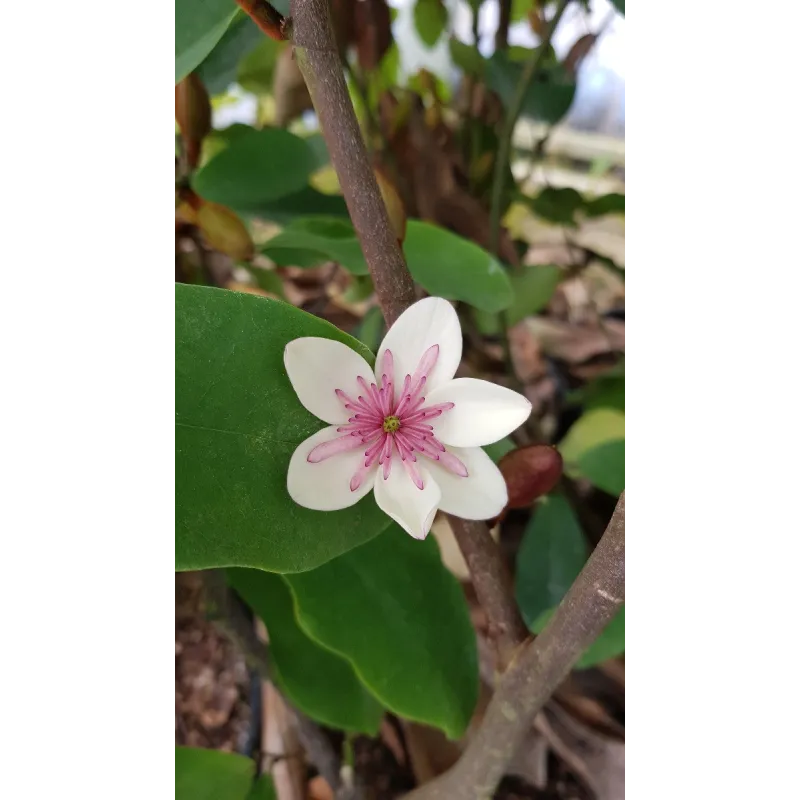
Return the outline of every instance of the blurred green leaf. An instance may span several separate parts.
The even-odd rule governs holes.
[[[533,0],[512,0],[511,14],[510,18],[512,23],[527,20],[527,13],[533,9],[534,4]]]
[[[610,214],[624,214],[625,210],[625,195],[618,193],[611,193],[586,201],[583,208],[584,215],[590,218]]]
[[[624,16],[625,14],[625,0],[611,0],[612,3],[617,10]]]
[[[175,800],[246,800],[252,787],[255,774],[255,761],[240,755],[216,750],[176,746],[175,751]]]
[[[516,598],[524,619],[529,626],[536,621],[541,614],[559,603],[585,564],[588,554],[587,544],[579,523],[570,505],[564,497],[555,494],[543,497],[536,505],[531,519],[526,528],[516,561]]]
[[[202,158],[200,166],[203,166],[210,161],[213,157],[226,148],[234,141],[242,137],[255,130],[252,126],[240,123],[234,123],[225,128],[217,130],[212,130],[205,138],[203,142]]]
[[[509,277],[514,295],[514,300],[507,312],[507,321],[509,325],[515,325],[526,317],[536,314],[548,305],[556,288],[565,275],[564,270],[554,265],[535,265],[521,268],[510,273]]]
[[[284,44],[262,35],[260,43],[243,57],[238,64],[236,81],[239,85],[247,91],[257,95],[271,94],[273,86],[273,78],[278,55]]]
[[[347,660],[322,647],[299,627],[290,590],[283,577],[260,570],[235,568],[226,570],[229,583],[266,625],[269,635],[269,647],[272,675],[279,689],[296,707],[321,724],[350,731],[375,735],[378,731],[383,710],[361,683]]]
[[[571,105],[574,98],[576,85],[574,80],[563,66],[553,58],[539,70],[538,75],[526,93],[521,112],[522,116],[553,125],[557,123],[565,116]],[[497,51],[487,61],[487,83],[500,97],[507,110],[523,71],[523,65],[508,56],[520,56],[519,49],[509,48],[509,52]],[[531,57],[534,51],[528,51],[524,55],[526,60]]]
[[[578,211],[584,208],[584,199],[575,189],[568,187],[561,188],[547,187],[539,192],[538,196],[525,200],[535,214],[548,221],[561,225],[572,227],[577,227],[575,216]]]
[[[602,443],[582,453],[578,462],[578,469],[583,476],[598,488],[616,497],[620,495],[625,487],[625,442],[623,438]]]
[[[623,605],[607,626],[577,662],[575,669],[586,669],[614,658],[624,653],[625,649],[625,618]],[[555,609],[550,609],[542,614],[530,627],[532,631],[538,634],[542,632],[553,613]]]
[[[317,158],[307,143],[301,138],[281,129],[274,128],[254,131],[238,136],[195,173],[192,187],[203,198],[243,212],[280,199],[304,188],[317,165]]]
[[[468,45],[453,37],[449,41],[450,54],[454,64],[467,74],[479,77],[483,75],[485,68],[485,60],[475,45]]]
[[[354,335],[373,352],[377,352],[386,330],[385,322],[381,310],[377,307],[373,307],[367,311],[358,328]]]
[[[492,444],[484,446],[483,449],[495,463],[498,463],[502,457],[512,450],[516,449],[516,446],[512,440],[505,436],[504,438]]]
[[[607,374],[599,377],[582,388],[571,393],[568,397],[569,404],[582,405],[585,411],[598,408],[609,408],[625,412],[625,385],[624,376],[611,375]]]
[[[343,300],[348,303],[359,303],[367,299],[373,295],[374,291],[374,285],[369,275],[359,276],[354,275],[351,280],[350,284],[342,296]]]
[[[294,220],[261,248],[261,252],[279,265],[291,265],[311,268],[327,261],[335,261],[355,275],[367,275],[369,271],[351,222],[334,217],[321,217],[302,217]]]
[[[177,83],[196,68],[214,48],[226,31],[238,8],[231,0],[175,0],[175,82]]]
[[[215,47],[199,66],[197,72],[210,95],[223,94],[237,79],[237,67],[242,58],[252,51],[263,40],[264,35],[246,14],[239,11]]]
[[[317,169],[325,167],[330,163],[330,155],[326,144],[324,138],[321,133],[314,133],[304,138],[304,140],[315,156]]]
[[[421,40],[428,48],[432,48],[438,41],[446,27],[448,19],[448,12],[442,0],[416,0],[413,13],[416,30]]]
[[[349,221],[349,216],[344,199],[339,195],[331,195],[323,193],[310,186],[306,186],[301,190],[272,201],[260,203],[249,210],[240,212],[246,216],[253,216],[269,220],[281,225],[287,225],[299,218],[309,216],[324,216],[335,217]]]
[[[558,446],[559,451],[564,459],[564,471],[571,477],[580,477],[579,464],[585,453],[601,444],[619,439],[625,439],[627,428],[625,412],[610,408],[596,408],[581,415],[567,432]]]
[[[436,726],[455,739],[463,735],[477,702],[479,684],[476,640],[464,594],[456,579],[443,566],[434,537],[417,542],[393,522],[387,531],[366,544],[310,572],[285,576],[295,597],[295,607],[301,627],[324,646],[348,658],[370,691],[387,707],[404,718]]]
[[[333,512],[312,511],[294,504],[285,488],[288,463],[297,445],[325,425],[302,407],[286,375],[282,356],[286,343],[301,336],[316,336],[338,340],[355,349],[372,363],[374,357],[359,342],[328,323],[283,302],[244,293],[178,284],[176,290],[176,569],[184,570],[231,566],[253,567],[279,572],[311,569],[376,536],[389,523],[370,495],[351,508]]]
[[[245,264],[244,266],[253,277],[260,288],[285,300],[285,292],[282,279],[276,272],[272,270]]]
[[[247,797],[247,800],[278,800],[277,793],[271,775],[265,773],[260,775],[252,786],[251,790]]]
[[[412,277],[431,294],[452,300],[460,300],[490,313],[509,307],[514,299],[508,276],[498,261],[486,251],[474,243],[438,226],[417,220],[409,220],[403,248]]]

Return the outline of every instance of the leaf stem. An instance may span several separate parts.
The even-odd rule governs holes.
[[[560,0],[557,8],[540,45],[532,57],[526,62],[507,111],[499,141],[498,154],[495,162],[491,198],[490,235],[490,253],[497,255],[500,231],[500,212],[505,179],[505,170],[508,163],[514,128],[521,112],[525,97],[529,88],[542,66],[549,50],[553,34],[570,0]]]

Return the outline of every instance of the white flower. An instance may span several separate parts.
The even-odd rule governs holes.
[[[346,345],[329,339],[308,337],[292,340],[285,348],[284,361],[290,381],[301,403],[313,414],[330,425],[299,444],[290,461],[286,486],[293,500],[306,508],[326,511],[350,507],[374,488],[377,505],[416,539],[426,538],[437,509],[468,519],[488,520],[500,513],[507,501],[507,487],[500,471],[480,447],[501,439],[524,422],[532,410],[525,396],[486,381],[468,378],[453,379],[462,355],[462,336],[458,315],[446,300],[430,297],[410,306],[387,332],[376,357],[378,380],[366,361]]]

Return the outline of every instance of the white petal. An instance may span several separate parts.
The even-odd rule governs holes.
[[[426,379],[426,392],[451,380],[460,362],[463,344],[460,324],[456,311],[450,303],[440,298],[428,297],[412,305],[395,321],[383,340],[377,355],[376,365],[381,365],[384,351],[388,349],[392,352],[394,363],[394,379],[396,388],[402,386],[405,375],[413,375],[424,353],[433,345],[439,344],[438,360]]]
[[[436,513],[441,494],[438,486],[424,466],[420,465],[420,472],[425,486],[421,491],[413,482],[403,467],[399,458],[394,456],[391,471],[388,479],[384,480],[381,470],[375,480],[375,499],[380,508],[416,539],[425,539],[429,531]]]
[[[315,446],[340,436],[334,427],[327,427],[302,442],[294,452],[290,461],[287,477],[287,489],[292,499],[300,505],[313,510],[330,511],[349,507],[355,504],[373,488],[376,470],[374,468],[365,476],[361,485],[354,491],[350,491],[350,481],[362,464],[364,449],[341,453],[317,463],[309,463],[306,457]]]
[[[448,447],[449,451],[464,463],[468,471],[468,477],[460,477],[447,470],[435,462],[423,457],[419,460],[426,465],[441,491],[440,509],[465,519],[484,520],[490,519],[498,515],[506,505],[508,498],[506,484],[501,472],[488,455],[480,447],[464,448]]]
[[[300,401],[307,410],[324,421],[333,424],[346,422],[353,412],[348,411],[335,393],[336,388],[344,391],[355,400],[361,391],[356,378],[361,375],[369,384],[375,381],[373,371],[364,358],[341,342],[317,337],[302,337],[289,342],[284,350],[284,363],[291,383]]]
[[[429,422],[433,426],[435,435],[446,445],[462,447],[474,447],[494,443],[520,426],[530,416],[532,405],[522,394],[486,381],[469,378],[458,378],[426,395],[426,406],[452,401],[456,406]]]

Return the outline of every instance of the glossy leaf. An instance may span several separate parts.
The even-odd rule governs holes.
[[[290,498],[285,486],[289,459],[298,444],[325,425],[301,406],[284,371],[283,352],[288,341],[301,336],[319,336],[343,342],[372,361],[372,355],[357,341],[326,322],[281,301],[231,291],[178,284],[176,288],[176,569],[183,570],[230,566],[255,567],[276,572],[309,570],[372,538],[387,526],[389,519],[377,508],[371,494],[349,509],[324,513],[297,506]]]
[[[197,72],[211,95],[223,94],[237,79],[237,71],[240,61],[264,40],[264,35],[248,16],[240,11],[234,18],[222,37],[211,52],[198,67]]]
[[[421,542],[413,539],[393,522],[387,531],[368,543],[308,573],[285,576],[295,597],[298,618],[302,628],[326,647],[348,658],[365,684],[384,705],[402,717],[440,727],[453,739],[462,735],[475,708],[478,692],[478,675],[476,641],[463,592],[455,578],[444,568],[433,536]]]
[[[210,53],[225,33],[238,8],[231,0],[175,0],[175,82],[177,83],[196,68]]]
[[[619,496],[625,488],[625,442],[623,438],[602,443],[593,448],[588,450],[581,455],[578,462],[578,468],[581,474],[595,486],[614,496]]]
[[[310,216],[334,216],[349,221],[349,215],[343,198],[339,195],[325,194],[307,185],[299,191],[272,201],[261,203],[249,210],[242,210],[243,215],[251,214],[274,222],[281,225],[288,225],[298,218]]]
[[[300,218],[293,221],[281,232],[267,242],[262,248],[262,253],[280,265],[315,266],[326,261],[336,261],[355,275],[366,275],[369,271],[353,227],[350,222],[337,218],[319,216]],[[291,251],[300,251],[296,255]]]
[[[448,12],[442,0],[416,0],[413,13],[416,30],[421,40],[428,48],[432,48],[438,41],[445,29],[448,19]]]
[[[517,557],[516,578],[516,598],[524,619],[529,626],[545,611],[557,605],[561,600],[583,567],[588,555],[587,544],[579,523],[566,499],[559,495],[555,494],[541,499],[536,506],[532,517],[526,528]]]
[[[538,76],[529,88],[522,107],[522,115],[544,123],[556,124],[565,116],[571,105],[575,95],[576,83],[564,67],[552,58],[539,72]],[[497,51],[486,61],[487,71],[486,75],[488,84],[500,97],[507,110],[509,106],[522,74],[523,64],[510,58],[508,54],[502,51]],[[533,56],[533,51],[527,51],[524,55],[526,60]]]
[[[583,454],[593,448],[606,442],[625,438],[625,414],[615,409],[599,408],[583,414],[570,428],[558,446],[567,467],[577,464]]]
[[[536,314],[544,309],[550,301],[558,285],[565,275],[564,270],[554,265],[537,265],[525,267],[512,272],[509,276],[514,294],[514,300],[507,312],[507,321],[509,325],[515,325],[526,317]]]
[[[255,770],[255,761],[240,755],[216,750],[175,746],[175,800],[246,800],[253,785]]]
[[[303,139],[284,130],[275,128],[255,131],[237,137],[223,150],[217,154],[194,175],[193,188],[203,198],[229,207],[237,211],[252,210],[265,203],[274,202],[303,189],[318,163],[315,154]]]
[[[322,724],[345,730],[375,735],[378,731],[383,710],[358,679],[349,661],[322,647],[299,627],[295,615],[293,599],[287,583],[282,576],[255,569],[228,569],[228,582],[264,622],[269,634],[272,675],[281,692],[300,710]]]
[[[597,638],[576,663],[576,669],[586,669],[623,654],[625,650],[625,623],[624,604]],[[537,634],[542,632],[547,622],[555,610],[551,609],[542,614],[529,628]]]
[[[403,249],[413,278],[431,294],[452,300],[460,300],[485,311],[494,312],[507,308],[513,302],[513,294],[508,276],[498,261],[486,251],[474,243],[438,226],[417,220],[409,220]]]

